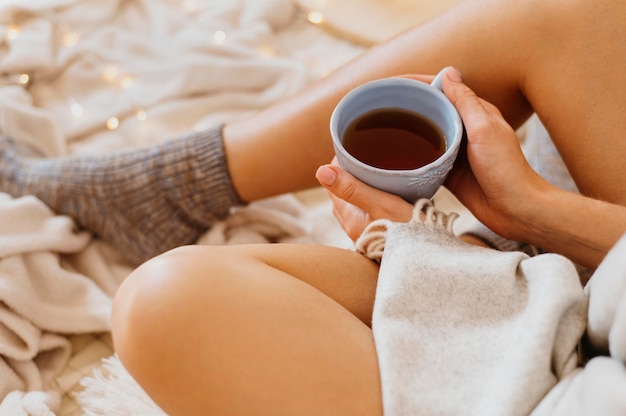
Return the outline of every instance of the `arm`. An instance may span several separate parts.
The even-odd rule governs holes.
[[[444,91],[457,108],[463,119],[468,135],[466,162],[461,158],[445,184],[479,220],[503,237],[526,242],[563,255],[578,263],[591,267],[597,266],[606,253],[626,230],[626,208],[616,205],[560,190],[541,178],[526,162],[515,133],[494,106],[479,98],[455,76],[456,71],[449,71],[444,83]],[[317,171],[318,180],[330,191],[336,215],[350,236],[355,239],[371,219],[386,217],[398,221],[406,221],[410,216],[411,206],[398,198],[367,186],[335,166],[323,166]]]
[[[564,191],[550,185],[551,188],[535,194],[533,198],[528,200],[525,208],[520,210],[515,232],[522,236],[526,236],[524,240],[550,251],[559,253],[582,265],[594,268],[600,263],[610,249],[626,231],[626,208],[621,206]]]
[[[448,182],[449,189],[486,225],[504,237],[533,244],[550,251],[565,255],[572,260],[589,267],[596,267],[608,251],[626,230],[626,207],[621,206],[564,191],[551,185],[530,168],[523,155],[513,129],[506,123],[496,108],[478,97],[458,79],[454,80],[449,78],[444,85],[445,93],[455,105],[463,118],[468,135],[467,159],[469,163],[452,174]]]

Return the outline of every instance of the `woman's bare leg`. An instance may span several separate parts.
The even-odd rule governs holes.
[[[626,83],[620,81],[626,79],[626,44],[621,40],[626,38],[626,3],[606,0],[592,3],[580,0],[566,2],[550,1],[543,9],[543,13],[536,15],[534,28],[538,45],[532,56],[522,86],[524,93],[546,126],[579,189],[585,194],[622,205],[626,205],[626,193],[624,187],[626,148]]]
[[[344,415],[381,415],[382,411],[379,374],[370,323],[378,267],[363,256],[347,250],[311,245],[262,245],[219,247],[195,246],[175,250],[153,259],[136,270],[124,283],[116,296],[113,317],[113,332],[116,350],[125,366],[160,406],[171,415]]]
[[[119,154],[51,160],[32,159],[8,140],[0,140],[0,190],[15,196],[36,195],[56,212],[72,216],[77,223],[111,242],[132,261],[138,263],[174,247],[195,242],[203,232],[228,213],[231,206],[316,185],[315,169],[333,158],[328,128],[330,114],[338,100],[351,88],[370,79],[409,73],[433,73],[450,64],[460,69],[467,84],[482,97],[495,104],[515,128],[535,110],[545,124],[581,192],[617,204],[626,204],[623,179],[626,174],[626,142],[623,138],[626,127],[626,34],[626,3],[617,1],[557,0],[465,0],[450,11],[375,48],[323,80],[300,93],[249,118],[224,127],[224,143],[220,129],[172,140],[160,145]]]
[[[231,177],[240,196],[247,201],[315,185],[314,172],[320,164],[328,162],[333,156],[328,128],[329,118],[336,103],[350,89],[368,80],[407,73],[434,73],[451,64],[461,70],[465,82],[480,96],[497,105],[509,123],[517,127],[535,110],[543,120],[579,187],[583,192],[621,204],[626,197],[620,179],[626,172],[626,142],[623,138],[626,125],[626,45],[623,41],[626,37],[626,3],[606,0],[590,2],[584,0],[564,1],[542,1],[466,0],[441,16],[372,49],[330,76],[311,86],[302,92],[247,119],[227,126],[224,133]]]

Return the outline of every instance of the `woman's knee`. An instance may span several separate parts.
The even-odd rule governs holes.
[[[112,314],[112,331],[116,352],[127,367],[140,372],[147,366],[153,368],[155,362],[159,362],[166,358],[162,356],[168,352],[167,343],[173,334],[185,329],[185,313],[198,302],[206,304],[211,302],[211,291],[202,291],[202,296],[190,296],[200,291],[195,289],[203,280],[206,285],[211,279],[218,279],[222,273],[218,271],[221,263],[226,262],[229,257],[225,247],[187,246],[171,250],[144,263],[131,273],[119,288],[114,300]]]

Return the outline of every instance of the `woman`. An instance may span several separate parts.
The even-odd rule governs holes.
[[[408,221],[413,207],[396,197],[365,186],[332,164],[318,167],[333,157],[326,126],[334,105],[352,87],[372,79],[409,73],[431,74],[450,64],[461,70],[464,84],[453,69],[448,71],[443,90],[458,109],[468,130],[467,164],[456,166],[446,185],[485,225],[504,237],[536,245],[590,267],[596,267],[626,229],[623,184],[626,143],[621,138],[626,128],[626,88],[622,81],[626,74],[625,18],[626,6],[619,2],[512,2],[480,0],[465,2],[433,20],[372,49],[336,73],[287,100],[212,134],[210,151],[206,135],[199,140],[187,139],[126,156],[128,166],[151,166],[162,180],[135,212],[137,217],[157,219],[137,221],[116,209],[115,198],[99,199],[95,207],[74,192],[72,183],[61,186],[50,180],[50,169],[68,177],[74,168],[88,170],[92,181],[124,187],[125,191],[103,187],[103,193],[121,197],[144,184],[126,185],[101,175],[122,156],[93,160],[91,166],[71,160],[41,165],[5,150],[3,162],[12,175],[11,193],[33,192],[57,210],[74,216],[84,225],[127,248],[139,261],[187,242],[210,226],[209,212],[224,214],[228,206],[315,185],[315,178],[332,193],[337,217],[351,237],[356,238],[373,218]],[[268,245],[231,247],[187,247],[169,252],[142,265],[125,282],[116,297],[113,319],[115,347],[126,367],[162,408],[171,414],[329,414],[382,415],[380,375],[370,322],[379,266],[356,252],[327,247]],[[534,111],[541,117],[583,196],[560,191],[535,174],[525,161],[514,132]],[[217,171],[222,172],[215,194],[206,185]],[[163,193],[175,196],[176,206],[163,206]],[[198,174],[197,163],[211,164],[213,170]],[[186,194],[202,183],[203,188],[192,199]],[[103,223],[96,214],[102,211],[112,213]],[[226,156],[220,154],[221,132]],[[149,233],[159,223],[156,237]],[[163,218],[146,212],[164,212]],[[130,223],[134,227],[119,234]]]
[[[330,247],[303,245],[209,247],[193,246],[174,250],[145,263],[126,280],[117,296],[113,318],[116,349],[126,366],[158,404],[172,414],[382,414],[381,391],[376,352],[370,326],[379,266],[359,253]],[[474,212],[491,209],[492,226],[501,222],[512,235],[528,237],[534,242],[563,244],[563,248],[580,254],[579,259],[594,261],[610,239],[619,237],[626,226],[623,208],[556,189],[535,174],[525,162],[513,130],[502,119],[495,108],[478,98],[460,81],[454,70],[449,70],[443,89],[458,109],[468,130],[468,157],[472,170],[456,171],[448,184],[459,195],[471,194]],[[366,186],[335,166],[326,164],[317,171],[318,180],[332,193],[338,218],[354,236],[373,218],[409,219],[413,207],[399,198]],[[614,221],[593,220],[584,213],[611,212]],[[493,160],[505,161],[503,170],[495,173]],[[533,222],[510,220],[528,216]],[[545,229],[556,235],[550,241]],[[604,221],[607,228],[597,230]],[[586,247],[601,247],[597,251]]]
[[[465,82],[482,98],[496,106],[513,129],[519,127],[534,110],[543,121],[581,192],[594,198],[621,205],[625,202],[620,177],[624,172],[622,143],[617,138],[625,128],[623,95],[624,49],[618,17],[624,13],[623,6],[609,0],[596,7],[581,1],[540,4],[525,2],[513,4],[496,0],[466,1],[438,18],[374,48],[340,70],[297,95],[251,117],[212,131],[198,133],[145,149],[104,156],[53,160],[26,159],[10,141],[0,141],[1,191],[14,195],[35,194],[58,213],[71,215],[80,225],[111,241],[136,264],[178,245],[193,243],[218,218],[223,217],[233,205],[317,185],[314,176],[317,167],[333,157],[327,123],[335,104],[349,89],[368,80],[408,73],[433,74],[450,64],[462,71]],[[494,224],[485,212],[475,212],[480,220],[506,237],[521,238],[506,231],[502,223]],[[560,251],[562,243],[537,241],[545,249]],[[583,263],[593,266],[602,255],[595,254],[595,259]]]
[[[245,121],[224,128],[231,178],[242,199],[249,200],[293,189],[306,182],[317,161],[331,157],[326,136],[303,141],[326,125],[334,103],[349,87],[372,78],[417,71],[433,73],[450,62],[458,67],[477,95],[460,81],[457,72],[448,70],[443,89],[462,115],[468,133],[467,164],[456,168],[446,185],[481,221],[505,237],[532,243],[594,268],[626,229],[623,183],[626,143],[618,139],[603,144],[589,138],[621,137],[625,124],[626,90],[618,80],[625,76],[625,46],[614,44],[624,31],[620,22],[626,8],[616,2],[591,7],[581,2],[569,2],[566,9],[554,3],[466,2],[450,12],[379,47],[311,89],[253,117],[258,137],[251,141]],[[116,348],[125,365],[154,399],[170,414],[339,414],[371,415],[382,414],[380,373],[370,323],[379,266],[358,253],[326,247],[272,245],[231,247],[191,247],[175,250],[146,263],[127,279],[117,297],[113,319]],[[398,198],[368,187],[333,165],[323,165],[315,176],[333,195],[336,215],[354,239],[370,220],[378,218],[407,221],[413,208]],[[594,198],[568,193],[549,184],[528,168],[513,130],[533,111],[537,112],[545,123],[581,192]],[[305,161],[285,157],[281,150],[296,136],[305,148],[316,155],[306,169],[295,168]],[[283,163],[238,163],[244,149],[258,145],[270,162],[279,156]],[[598,14],[602,14],[603,31],[595,31]],[[256,172],[244,172],[253,165]]]

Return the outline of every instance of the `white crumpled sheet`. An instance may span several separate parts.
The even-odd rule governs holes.
[[[166,140],[187,131],[204,129],[242,117],[296,92],[361,52],[361,47],[336,38],[308,22],[291,0],[252,1],[198,0],[5,0],[0,3],[0,133],[35,146],[48,156],[103,153]],[[2,193],[0,203],[0,415],[82,415],[73,395],[80,379],[100,364],[99,359],[113,354],[109,331],[109,316],[112,294],[131,269],[113,247],[77,229],[69,218],[56,215],[34,197],[14,199]],[[240,209],[204,237],[203,243],[220,244],[259,241],[341,242],[325,199],[319,199],[323,208],[310,206],[294,195],[286,195]]]

